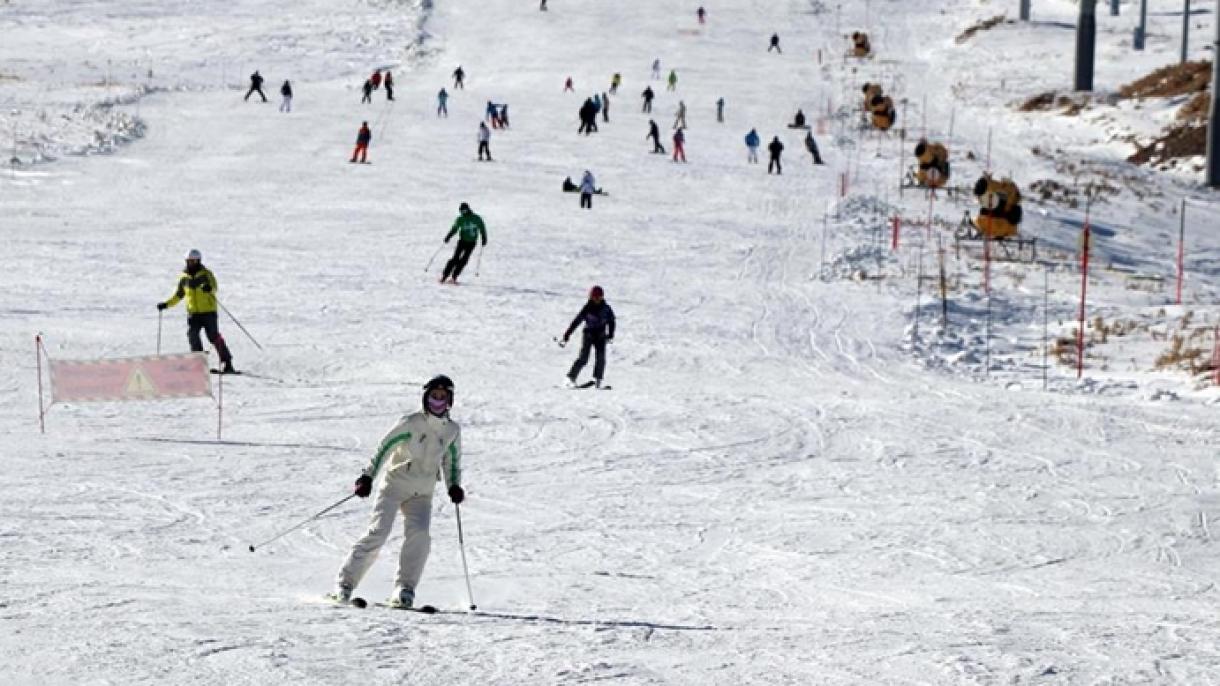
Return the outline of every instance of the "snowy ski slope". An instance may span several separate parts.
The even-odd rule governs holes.
[[[1120,163],[1129,151],[1104,128],[1164,116],[1164,102],[1097,109],[1075,119],[1008,107],[1043,90],[1070,88],[1072,2],[1038,0],[1033,25],[1003,25],[958,45],[955,34],[1018,3],[972,0],[707,2],[708,24],[697,25],[694,2],[553,0],[544,14],[533,0],[11,0],[0,9],[0,142],[16,124],[18,165],[0,178],[0,433],[0,684],[535,683],[720,684],[1217,684],[1217,553],[1211,530],[1220,514],[1216,389],[1181,371],[1152,369],[1168,344],[1147,332],[1093,348],[1083,383],[1057,363],[1042,391],[1043,273],[1053,336],[1072,331],[1080,279],[1071,260],[1082,211],[1029,202],[1025,229],[1046,247],[1042,264],[994,267],[990,368],[978,260],[952,258],[951,327],[942,331],[931,282],[922,282],[917,330],[915,272],[934,270],[935,235],[911,229],[890,254],[889,217],[927,217],[927,197],[897,193],[896,179],[923,129],[950,143],[957,182],[973,183],[990,146],[993,167],[1025,184],[1037,178],[1073,179],[1054,165],[1067,160],[1118,175],[1124,191],[1093,208],[1102,231],[1089,315],[1135,319],[1169,333],[1181,317],[1214,326],[1220,267],[1217,213],[1185,174],[1162,178]],[[349,545],[365,529],[370,503],[354,502],[251,555],[246,548],[344,496],[376,442],[399,414],[418,408],[420,383],[439,371],[453,376],[466,453],[465,535],[478,614],[411,615],[335,608],[321,601]],[[41,331],[53,358],[151,355],[157,315],[191,246],[218,275],[221,299],[263,345],[261,352],[226,318],[221,327],[247,377],[226,379],[224,441],[209,401],[55,406],[38,434],[33,336]],[[606,376],[614,391],[573,393],[559,386],[575,352],[553,345],[596,282],[620,317]],[[1115,19],[1099,6],[1099,91],[1176,59],[1177,2],[1152,0],[1150,50],[1131,54],[1132,3]],[[458,611],[467,604],[452,506],[438,498],[420,600]],[[435,283],[447,250],[424,272],[463,200],[487,221],[490,244],[456,287]],[[905,99],[906,145],[856,128],[859,86],[871,79]],[[653,118],[668,133],[679,98],[688,105],[687,165],[650,153],[638,94],[649,82],[658,93]],[[1184,305],[1172,304],[1176,208],[1183,193],[1195,197]],[[577,137],[577,108],[618,70],[625,80],[598,135]],[[476,128],[487,99],[511,104],[512,129],[492,135],[493,164],[475,162]],[[818,140],[829,165],[815,169],[787,122],[797,107],[817,115],[832,111]],[[745,163],[744,135],[751,127],[786,144],[782,177]],[[375,66],[395,70],[397,103],[360,104],[359,85]],[[588,168],[609,193],[586,212],[559,184]],[[358,592],[376,600],[390,592],[397,533]],[[878,59],[845,62],[843,33],[869,29]],[[369,166],[346,163],[362,119],[374,129]],[[164,317],[164,349],[186,351],[181,309]],[[272,103],[242,102],[246,77],[257,67]],[[676,94],[648,75],[655,57],[680,76]],[[1193,51],[1203,57],[1213,18],[1200,12]],[[953,223],[971,206],[939,200],[932,212]],[[292,114],[276,112],[283,78],[297,91]],[[447,120],[433,116],[439,87],[452,92]],[[468,88],[454,92],[448,75],[460,63]],[[770,33],[780,33],[784,55],[765,53]],[[727,122],[715,123],[714,100],[724,96]],[[838,199],[840,173],[851,176],[849,198]]]

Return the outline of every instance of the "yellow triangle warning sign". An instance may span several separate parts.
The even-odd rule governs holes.
[[[137,365],[130,374],[126,383],[124,393],[128,396],[155,396],[157,391],[151,380],[144,370],[142,366]]]

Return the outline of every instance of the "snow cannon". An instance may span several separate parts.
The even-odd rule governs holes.
[[[1014,181],[1006,177],[997,181],[988,174],[984,174],[976,182],[973,191],[980,205],[980,210],[973,222],[981,235],[991,239],[1003,239],[1016,236],[1023,214],[1020,191]]]
[[[851,34],[852,45],[851,56],[858,58],[865,58],[871,56],[871,45],[867,33],[857,31]]]
[[[863,107],[866,111],[869,110],[870,104],[874,97],[879,97],[883,95],[883,90],[880,84],[866,82],[862,87],[863,97]]]
[[[948,181],[950,177],[950,167],[947,148],[939,142],[930,142],[922,138],[917,144],[914,151],[918,161],[918,169],[915,174],[918,185],[934,189],[943,187]]]
[[[868,108],[873,126],[880,131],[888,131],[893,125],[896,119],[896,112],[892,100],[889,96],[881,95],[873,97],[869,102]]]

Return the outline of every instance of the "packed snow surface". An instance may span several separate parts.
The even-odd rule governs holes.
[[[1187,167],[1166,178],[1124,164],[1132,136],[1149,137],[1166,118],[1167,102],[1097,103],[1076,117],[1013,107],[1044,90],[1070,91],[1075,2],[1034,2],[1035,22],[1000,24],[955,43],[963,29],[1018,6],[977,0],[707,2],[707,24],[696,22],[697,2],[553,0],[545,13],[531,0],[8,0],[0,5],[0,232],[0,433],[0,684],[470,683],[793,684],[1220,683],[1218,555],[1211,531],[1220,515],[1216,389],[1209,374],[1220,272],[1220,213]],[[432,616],[334,607],[322,601],[351,542],[366,529],[369,501],[353,500],[281,539],[247,550],[345,496],[385,429],[420,403],[420,384],[442,371],[453,378],[465,449],[463,528],[477,613],[469,613],[453,506],[438,494],[420,600],[454,612]],[[191,247],[218,276],[221,300],[262,347],[224,316],[220,327],[246,376],[223,379],[223,439],[214,401],[53,405],[39,434],[35,333],[53,359],[137,356],[187,350],[181,308],[156,315]],[[953,229],[974,201],[897,187],[920,135],[949,145],[956,184],[970,185],[988,167],[1021,183],[1112,184],[1087,211],[1095,239],[1083,379],[1076,380],[1074,342],[1081,284],[1077,252],[1086,207],[1027,201],[1023,233],[1038,238],[1038,261],[982,266],[980,246],[954,246]],[[1148,50],[1130,51],[1136,3],[1098,7],[1099,94],[1177,58],[1180,2],[1151,0]],[[569,391],[560,384],[576,351],[554,345],[596,282],[620,317],[603,391]],[[455,287],[436,283],[451,246],[440,243],[464,201],[486,220],[490,239]],[[651,153],[638,94],[651,83],[665,148],[680,99],[689,108],[685,165]],[[882,82],[898,103],[900,129],[883,136],[859,127],[862,82]],[[577,136],[577,109],[620,71],[624,81],[596,135]],[[476,129],[488,100],[511,105],[511,129],[492,133],[493,164],[475,162]],[[744,161],[748,129],[785,144],[783,175]],[[389,593],[400,535],[393,537],[357,594],[378,601]],[[373,68],[393,69],[397,100],[360,104],[360,85]],[[589,169],[608,193],[584,211],[559,185]],[[784,127],[799,106],[809,117],[827,165],[812,166],[799,132]],[[1177,304],[1175,263],[1182,197],[1188,197],[1184,294]],[[346,162],[361,121],[374,131],[369,166]],[[845,34],[869,30],[876,58],[845,60]],[[1191,56],[1207,57],[1214,16],[1198,9]],[[655,58],[679,77],[674,93],[650,75]],[[271,103],[242,100],[255,68]],[[290,78],[296,95],[291,114],[278,112],[279,85]],[[434,113],[440,87],[450,90],[448,119]],[[455,91],[449,74],[461,64],[467,88]],[[782,55],[765,51],[770,34],[781,35]]]

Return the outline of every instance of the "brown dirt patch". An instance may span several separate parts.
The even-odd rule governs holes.
[[[1126,98],[1170,97],[1193,94],[1207,90],[1210,84],[1212,67],[1210,61],[1197,61],[1171,65],[1158,69],[1139,79],[1123,86],[1119,90],[1119,97]]]
[[[1006,18],[1006,15],[998,15],[989,19],[980,21],[964,30],[955,39],[955,43],[960,44],[966,42],[978,32],[988,30],[1002,23],[1015,23],[1014,21]]]
[[[1146,146],[1138,146],[1137,152],[1128,158],[1129,162],[1140,165],[1147,164],[1166,165],[1176,158],[1191,157],[1204,155],[1206,151],[1206,126],[1194,126],[1187,124],[1170,126],[1162,135]]]
[[[1176,116],[1177,120],[1182,122],[1200,124],[1206,124],[1210,99],[1209,91],[1204,91],[1196,94],[1180,109]]]

